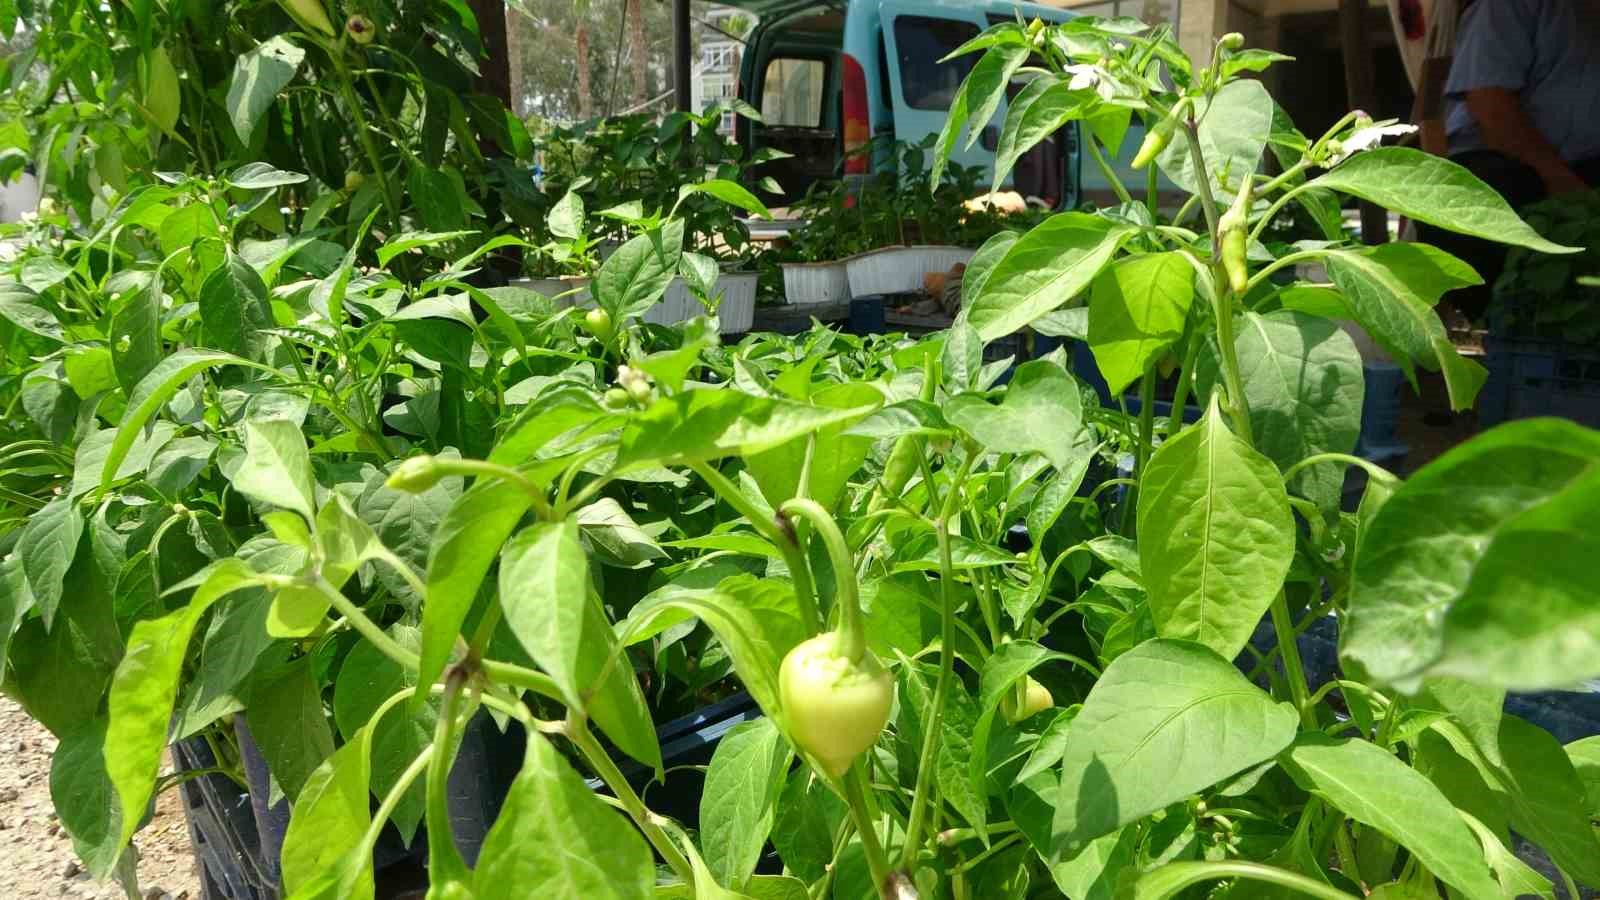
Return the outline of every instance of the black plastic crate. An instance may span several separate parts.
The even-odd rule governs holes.
[[[1481,393],[1478,405],[1480,421],[1485,427],[1516,419],[1546,416],[1565,418],[1589,427],[1600,428],[1600,350],[1576,346],[1553,340],[1504,338],[1491,334],[1486,339],[1488,379]]]

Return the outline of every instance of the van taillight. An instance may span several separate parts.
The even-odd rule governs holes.
[[[842,71],[843,77],[843,148],[845,153],[844,170],[845,174],[866,174],[869,170],[868,154],[864,152],[870,141],[871,127],[866,78],[860,62],[849,54],[844,54]]]

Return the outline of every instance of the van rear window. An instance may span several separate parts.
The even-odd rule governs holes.
[[[826,76],[826,66],[821,60],[798,58],[775,58],[769,61],[763,80],[761,111],[766,125],[811,128],[821,128],[823,123],[823,98]]]
[[[980,32],[974,23],[918,16],[899,16],[894,19],[894,31],[904,103],[913,108],[927,110],[949,110],[962,82],[981,56],[976,52],[942,63],[941,59]]]

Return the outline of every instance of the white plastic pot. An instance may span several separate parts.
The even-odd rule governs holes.
[[[718,310],[720,329],[723,334],[741,333],[749,330],[753,324],[757,286],[759,278],[757,273],[725,272],[720,274],[714,291],[721,291],[722,300]],[[704,313],[704,308],[691,293],[681,278],[674,278],[661,300],[642,317],[644,321],[662,325],[669,325]]]
[[[791,305],[808,305],[848,301],[851,296],[847,265],[843,260],[811,263],[782,263],[786,302]]]
[[[970,249],[950,246],[885,247],[845,259],[850,295],[854,297],[908,293],[923,290],[925,275],[947,272],[957,264],[969,262],[975,251]]]

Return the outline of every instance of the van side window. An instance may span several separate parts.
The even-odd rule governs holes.
[[[897,16],[893,23],[904,102],[912,108],[926,110],[948,110],[962,82],[982,54],[970,54],[942,63],[941,59],[980,32],[974,23],[918,16]]]
[[[818,59],[774,58],[768,62],[762,84],[761,111],[764,121],[768,126],[818,128],[823,126],[823,100],[826,78],[826,65]]]

